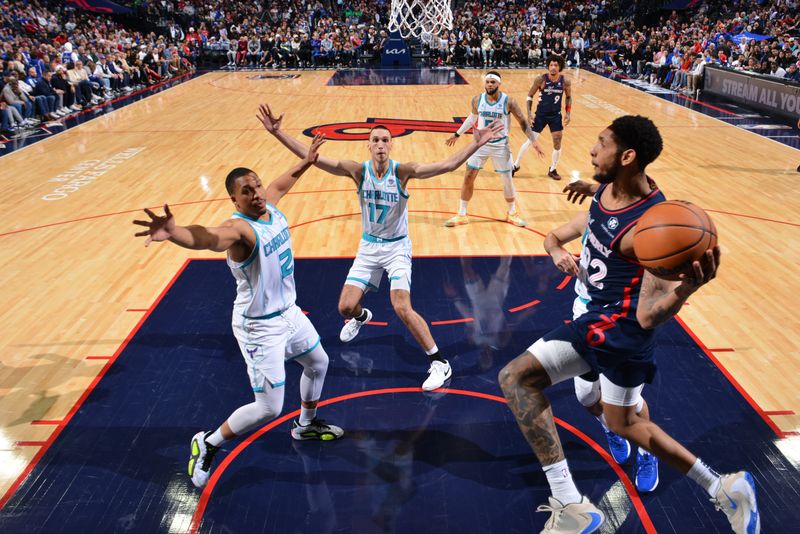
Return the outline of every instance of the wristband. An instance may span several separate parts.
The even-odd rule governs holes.
[[[454,132],[454,137],[458,137],[456,138],[460,137],[460,134],[458,132]]]
[[[533,101],[533,97],[532,96],[528,96],[526,100],[529,102],[532,102]]]
[[[567,105],[566,107],[565,105],[565,109],[566,113],[571,113],[571,105]]]

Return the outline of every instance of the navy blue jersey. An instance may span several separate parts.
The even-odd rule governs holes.
[[[600,198],[607,185],[601,185],[590,206],[586,238],[580,257],[580,278],[588,291],[587,312],[570,323],[546,335],[544,339],[561,339],[570,341],[596,372],[602,372],[617,385],[631,387],[650,381],[655,374],[654,347],[654,329],[644,330],[635,318],[644,270],[637,262],[622,255],[618,247],[623,236],[632,229],[640,217],[652,206],[667,200],[651,180],[652,191],[648,196],[620,210],[608,210],[603,207]]]
[[[544,86],[541,90],[540,99],[536,111],[536,115],[555,115],[561,113],[561,102],[563,98],[564,88],[564,75],[560,76],[556,81],[551,81],[548,75],[544,75]]]

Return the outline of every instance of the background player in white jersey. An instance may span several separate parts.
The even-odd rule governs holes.
[[[428,376],[421,387],[427,391],[439,388],[453,375],[450,364],[439,351],[426,322],[412,307],[410,297],[411,271],[411,242],[408,236],[407,182],[412,178],[425,179],[455,170],[482,146],[498,136],[502,126],[498,120],[485,127],[475,131],[473,143],[446,159],[435,163],[397,162],[388,158],[392,147],[392,137],[388,127],[377,125],[369,132],[368,147],[371,158],[361,163],[321,156],[314,162],[317,167],[332,174],[351,178],[357,186],[362,212],[362,237],[356,257],[343,287],[338,306],[340,314],[349,319],[340,333],[340,339],[346,343],[355,338],[363,324],[372,319],[372,313],[360,304],[366,291],[378,289],[384,271],[387,271],[391,285],[390,298],[394,310],[426,353],[430,361]],[[275,117],[268,106],[261,106],[260,119],[266,130],[297,155],[303,155],[308,149],[303,143],[285,133],[280,127],[283,115]]]
[[[561,179],[556,169],[560,155],[563,130],[570,122],[572,97],[571,92],[571,81],[561,74],[564,68],[564,59],[556,54],[547,58],[548,73],[537,77],[529,90],[527,101],[527,115],[533,131],[533,139],[537,139],[546,125],[550,129],[553,143],[552,163],[547,176],[557,181]],[[526,141],[521,147],[513,166],[513,175],[519,170],[521,158],[530,146],[530,141]],[[536,92],[541,92],[540,98],[534,117],[531,113],[533,100]],[[561,108],[562,100],[565,106],[565,113],[562,121]]]
[[[483,128],[491,122],[498,119],[502,121],[503,129],[499,138],[491,142],[476,152],[467,162],[467,167],[462,185],[458,214],[445,222],[446,227],[468,224],[467,206],[473,195],[475,180],[487,159],[492,158],[494,170],[502,176],[505,199],[508,205],[507,222],[523,227],[527,224],[518,212],[515,200],[515,190],[511,171],[513,167],[509,143],[510,123],[510,115],[513,115],[540,156],[545,155],[536,141],[519,105],[514,98],[500,91],[501,77],[497,71],[489,71],[484,78],[485,92],[472,98],[471,113],[454,135],[447,139],[446,144],[452,147],[460,135],[472,127]]]
[[[151,220],[133,222],[148,229],[135,236],[147,236],[146,244],[168,240],[182,247],[195,250],[227,251],[227,262],[237,282],[237,293],[232,316],[233,331],[245,360],[255,398],[253,402],[239,408],[215,431],[197,433],[192,439],[188,473],[196,487],[203,488],[209,479],[211,463],[219,447],[224,443],[272,420],[281,413],[284,399],[285,361],[294,360],[304,367],[300,382],[301,414],[293,423],[291,434],[294,439],[334,440],[344,435],[342,429],[316,418],[316,411],[329,361],[315,328],[295,303],[294,265],[288,225],[285,217],[275,206],[318,157],[318,148],[325,141],[318,136],[305,153],[302,161],[264,188],[259,178],[252,170],[237,167],[226,177],[226,188],[237,210],[233,216],[218,227],[178,226],[167,205],[163,217],[145,209]]]

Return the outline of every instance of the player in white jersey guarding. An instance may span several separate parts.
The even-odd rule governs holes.
[[[317,136],[300,163],[264,187],[256,174],[247,168],[236,168],[226,177],[226,188],[237,210],[231,218],[218,227],[178,226],[166,204],[164,217],[145,210],[151,220],[133,222],[148,229],[135,235],[147,237],[146,244],[168,240],[182,247],[195,250],[227,251],[227,262],[237,283],[237,293],[232,316],[233,331],[245,360],[255,401],[239,408],[215,431],[197,433],[192,439],[188,473],[196,487],[201,488],[208,482],[212,460],[221,445],[275,418],[281,413],[284,399],[285,361],[294,360],[304,367],[300,381],[301,413],[299,419],[293,422],[292,437],[298,440],[315,439],[329,441],[343,436],[343,430],[316,418],[316,411],[329,361],[315,328],[295,303],[294,263],[287,219],[275,206],[319,156],[317,151],[324,140]]]
[[[468,224],[467,206],[473,195],[475,180],[487,159],[492,158],[494,170],[502,176],[505,199],[508,205],[506,221],[523,228],[527,224],[517,211],[512,173],[513,165],[509,143],[510,125],[510,115],[513,115],[541,158],[545,154],[536,141],[519,105],[513,97],[500,91],[501,77],[497,71],[489,71],[484,78],[485,92],[472,98],[470,114],[455,134],[446,140],[447,146],[453,146],[460,135],[474,126],[482,128],[494,120],[500,120],[504,127],[499,137],[477,151],[467,162],[467,167],[462,185],[458,214],[445,222],[446,227]]]
[[[355,338],[363,324],[371,320],[373,314],[360,304],[366,291],[378,289],[384,270],[388,273],[391,288],[390,299],[394,310],[426,353],[430,361],[428,376],[421,387],[427,391],[439,388],[453,375],[450,364],[439,351],[426,322],[411,306],[410,293],[412,265],[411,260],[411,242],[408,236],[408,183],[411,178],[425,179],[455,170],[482,146],[498,136],[502,125],[497,120],[480,129],[476,129],[473,142],[469,146],[446,159],[435,163],[397,162],[388,158],[392,147],[392,135],[387,127],[376,124],[369,133],[368,146],[371,158],[361,163],[321,156],[314,162],[317,167],[332,174],[351,178],[357,186],[362,213],[362,234],[357,255],[344,284],[338,306],[340,314],[349,319],[340,333],[340,339],[346,343]],[[267,131],[273,135],[292,152],[301,157],[308,149],[304,144],[281,130],[282,115],[275,117],[268,106],[262,106],[259,118]]]

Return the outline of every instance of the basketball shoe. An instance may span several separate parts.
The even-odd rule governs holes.
[[[457,215],[447,220],[444,224],[445,227],[453,227],[468,224],[469,220],[468,216],[464,215]]]
[[[452,369],[448,361],[433,360],[428,371],[428,378],[423,382],[422,389],[425,391],[431,391],[439,388],[443,386],[446,380],[450,379],[452,375]]]
[[[621,464],[625,463],[629,459],[631,452],[631,447],[629,441],[609,430],[604,430],[608,443],[610,452],[616,463]]]
[[[219,448],[206,443],[205,438],[213,432],[201,432],[196,433],[190,443],[191,453],[188,465],[188,474],[196,488],[202,488],[206,486],[210,476],[210,470],[213,459]]]
[[[554,180],[561,180],[561,176],[558,173],[556,169],[550,169],[547,175],[549,177]]]
[[[541,505],[537,508],[537,512],[548,512],[552,514],[540,534],[586,534],[597,531],[605,521],[605,515],[587,499],[584,495],[580,503],[575,503],[564,506],[558,500],[551,496],[548,505]]]
[[[372,312],[365,308],[363,308],[367,315],[364,321],[359,321],[354,318],[346,322],[346,323],[340,332],[340,340],[345,343],[349,342],[355,338],[359,332],[362,325],[370,321],[373,317]]]
[[[514,225],[519,227],[523,227],[527,226],[527,222],[521,217],[517,211],[507,213],[506,221]]]
[[[341,438],[344,433],[340,427],[328,424],[324,421],[315,417],[308,425],[300,425],[298,420],[294,420],[291,431],[292,437],[296,440],[313,440],[330,441]]]
[[[656,456],[640,449],[637,454],[637,460],[635,474],[635,484],[637,489],[643,493],[648,493],[654,491],[658,485],[659,481],[658,470],[658,460]]]
[[[721,475],[720,487],[715,498],[710,499],[717,509],[723,511],[727,517],[733,530],[737,534],[760,534],[760,518],[757,505],[754,480],[751,474],[745,470],[731,474]]]

